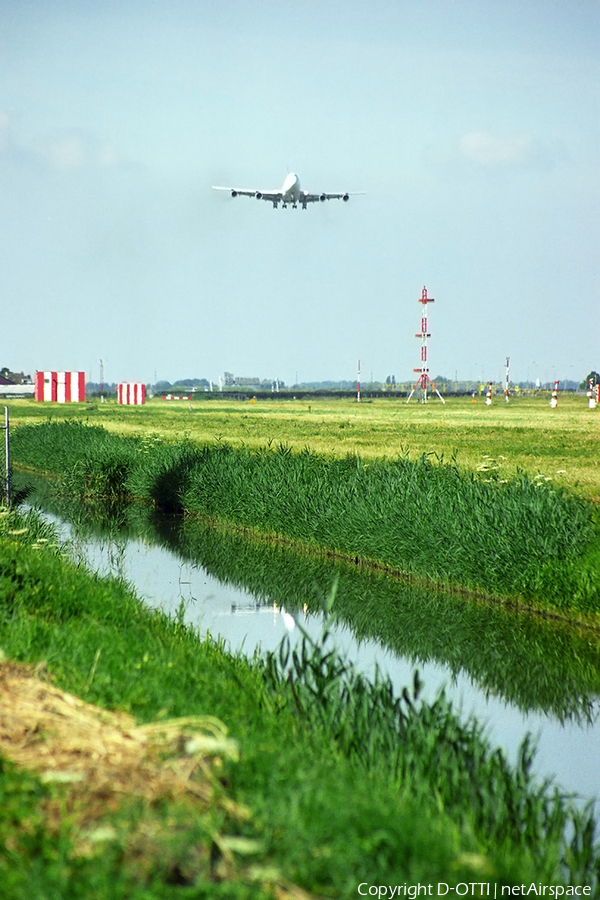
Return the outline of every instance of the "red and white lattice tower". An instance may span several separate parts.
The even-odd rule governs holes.
[[[429,383],[444,405],[445,401],[429,377],[428,358],[428,349],[427,340],[431,335],[428,331],[427,308],[427,303],[434,302],[434,298],[427,297],[427,290],[424,286],[419,301],[423,306],[421,321],[421,332],[416,334],[416,337],[421,338],[421,367],[412,371],[419,373],[419,377],[408,397],[406,401],[408,404],[418,386],[421,390],[423,403],[427,403],[427,387]]]

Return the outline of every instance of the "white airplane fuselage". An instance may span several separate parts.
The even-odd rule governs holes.
[[[285,205],[289,203],[296,205],[300,198],[301,192],[300,181],[298,177],[295,173],[289,173],[286,177],[282,186],[281,192],[282,194],[282,203]]]

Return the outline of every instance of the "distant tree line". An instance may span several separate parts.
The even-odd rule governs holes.
[[[588,388],[590,381],[591,381],[593,386],[600,384],[600,374],[595,371],[591,371],[580,385],[580,388],[584,390]]]
[[[172,381],[162,380],[146,385],[147,390],[157,393],[162,393],[179,389],[207,391],[218,391],[219,387],[205,378],[185,378]],[[298,383],[292,387],[296,390],[319,391],[355,391],[357,387],[357,380],[326,380]],[[587,390],[590,380],[595,385],[600,384],[600,374],[592,370],[580,384],[575,381],[560,379],[560,388],[564,390]],[[383,383],[377,380],[373,381],[364,380],[361,385],[364,389],[377,390],[394,390],[398,384],[395,375],[388,375]],[[436,386],[448,389],[457,384],[460,391],[465,385],[480,384],[479,379],[460,379],[456,382],[442,375],[437,375],[433,380]],[[95,382],[86,382],[86,393],[90,394],[103,393],[108,396],[116,391],[117,384],[105,382],[102,386]],[[531,381],[518,382],[519,389],[523,390],[540,388],[546,390],[552,390],[554,381],[538,384]],[[264,380],[258,387],[262,390],[271,390],[274,382]],[[286,389],[285,383],[279,379],[279,388]],[[8,369],[0,370],[0,375],[9,374]],[[413,383],[410,377],[404,384]]]

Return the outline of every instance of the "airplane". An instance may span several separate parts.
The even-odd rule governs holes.
[[[298,176],[294,173],[290,173],[286,177],[281,188],[274,190],[258,190],[219,186],[212,186],[214,190],[229,191],[232,197],[243,196],[253,197],[259,200],[271,201],[274,208],[278,208],[280,202],[285,209],[289,205],[296,209],[299,203],[303,209],[307,209],[307,203],[320,202],[333,199],[340,199],[347,202],[351,196],[351,192],[339,193],[312,193],[302,190]],[[365,193],[361,191],[352,194]]]

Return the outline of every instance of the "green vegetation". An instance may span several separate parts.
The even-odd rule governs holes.
[[[54,408],[49,422],[47,404],[11,404],[13,459],[19,467],[50,474],[61,504],[83,502],[86,528],[97,505],[114,535],[122,525],[172,545],[216,574],[280,602],[317,609],[330,590],[332,569],[338,574],[337,595],[329,613],[351,623],[358,636],[373,637],[416,661],[438,659],[523,706],[581,718],[598,692],[597,613],[600,609],[600,537],[592,500],[600,498],[600,463],[594,414],[562,398],[557,412],[538,399],[484,408],[482,404],[411,406],[395,403],[205,403],[176,407],[156,403],[139,410],[92,403],[84,414],[104,429],[81,424],[81,407]],[[531,747],[526,743],[514,770],[473,721],[460,722],[443,696],[430,703],[420,697],[418,680],[398,698],[381,678],[370,684],[323,645],[304,644],[248,661],[159,613],[150,613],[117,581],[97,579],[65,560],[34,516],[23,522],[8,512],[0,518],[0,646],[9,658],[47,667],[53,682],[104,708],[129,711],[142,724],[179,716],[217,716],[240,748],[240,761],[224,760],[218,801],[201,815],[187,801],[165,798],[149,805],[130,797],[100,812],[111,836],[95,851],[81,856],[70,790],[2,762],[0,781],[0,877],[13,897],[276,897],[300,897],[294,883],[322,897],[356,896],[357,884],[413,882],[586,883],[597,889],[600,867],[592,814],[531,777]],[[158,520],[157,510],[178,513],[169,526]],[[434,583],[451,588],[451,593],[424,591]]]
[[[51,416],[53,421],[86,419],[122,435],[142,434],[172,442],[188,439],[197,444],[213,444],[222,440],[234,446],[258,447],[282,443],[298,451],[308,447],[315,452],[340,457],[355,453],[365,460],[408,454],[414,459],[429,453],[449,459],[455,456],[463,469],[495,472],[499,478],[510,479],[522,471],[533,477],[540,475],[558,486],[566,486],[600,503],[600,454],[598,420],[600,408],[589,410],[586,397],[560,394],[558,409],[549,408],[549,394],[511,399],[508,405],[500,398],[487,408],[480,398],[475,404],[468,398],[450,398],[444,407],[436,398],[425,406],[391,397],[365,402],[304,399],[300,393],[296,401],[264,400],[253,403],[222,399],[205,400],[203,393],[195,395],[193,401],[181,403],[153,400],[142,407],[119,407],[115,402],[61,405],[10,400],[11,423],[20,424],[43,421]]]
[[[164,525],[132,509],[132,520],[146,539],[158,541],[199,564],[219,580],[235,584],[268,602],[299,610],[318,611],[334,577],[338,583],[333,615],[349,625],[358,640],[375,639],[383,646],[417,665],[433,661],[447,665],[453,674],[465,670],[483,690],[492,692],[526,711],[539,709],[562,718],[587,718],[591,712],[593,699],[600,694],[600,630],[581,622],[570,628],[561,620],[490,603],[465,602],[463,597],[410,585],[401,580],[342,561],[327,561],[274,544],[249,540],[242,535],[204,525],[190,517]],[[482,653],[482,634],[486,637]]]
[[[365,879],[374,884],[430,882],[565,883],[597,885],[600,868],[591,809],[580,810],[548,784],[537,784],[531,776],[531,747],[524,744],[518,765],[513,770],[473,721],[460,722],[443,696],[428,704],[419,697],[419,683],[396,698],[386,680],[366,681],[323,645],[304,642],[293,650],[284,643],[278,653],[249,661],[226,653],[221,646],[157,612],[147,611],[122,582],[94,577],[50,547],[49,533],[32,515],[26,520],[6,510],[0,518],[0,644],[7,658],[37,665],[59,686],[105,708],[128,711],[140,722],[194,715],[219,717],[240,747],[240,761],[225,761],[220,784],[237,809],[246,804],[250,812],[245,819],[218,805],[200,816],[182,802],[167,798],[146,807],[125,796],[122,807],[102,810],[105,838],[100,848],[76,854],[76,809],[69,805],[69,785],[46,784],[3,760],[0,771],[0,875],[4,897],[119,898],[290,897],[293,882],[323,897],[351,897]],[[223,875],[223,847],[237,848]],[[140,820],[145,840],[130,843]]]
[[[307,450],[296,453],[282,446],[253,450],[221,444],[199,447],[189,442],[168,444],[156,438],[120,437],[101,428],[71,421],[19,427],[13,435],[13,459],[22,465],[61,476],[63,490],[74,495],[114,500],[140,499],[163,510],[183,511],[294,542],[302,546],[354,558],[433,583],[508,596],[518,596],[541,603],[589,611],[600,611],[600,539],[589,502],[522,474],[512,479],[500,479],[493,470],[475,473],[442,460],[432,463],[429,458],[362,461],[361,457],[324,457]]]
[[[600,629],[597,620],[582,617],[573,623],[555,613],[484,602],[466,602],[462,596],[409,584],[400,579],[350,563],[300,552],[277,542],[253,540],[239,530],[211,525],[191,516],[164,516],[145,504],[113,505],[57,495],[46,479],[28,479],[35,487],[29,502],[73,524],[76,543],[94,538],[111,543],[115,560],[121,556],[125,540],[142,538],[145,543],[166,547],[177,556],[200,566],[220,581],[244,590],[268,604],[300,611],[319,612],[334,580],[338,585],[332,616],[349,625],[358,640],[375,639],[384,647],[420,666],[433,661],[447,666],[452,675],[464,671],[483,689],[525,710],[543,711],[562,719],[587,720],[592,714],[594,698],[600,694]]]

